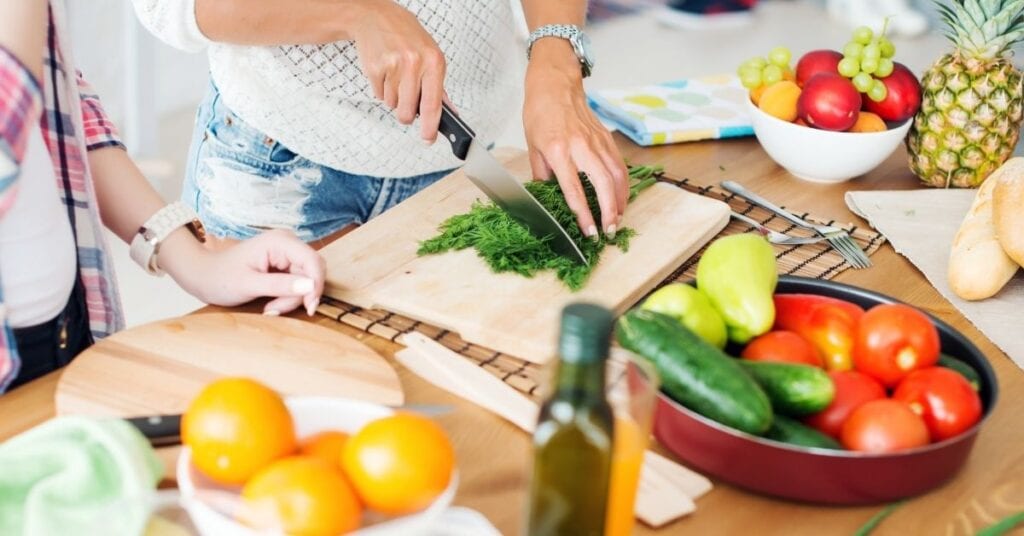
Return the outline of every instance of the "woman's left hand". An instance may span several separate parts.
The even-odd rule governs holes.
[[[317,252],[288,231],[272,230],[219,251],[209,251],[196,242],[187,232],[170,237],[192,242],[184,247],[174,247],[175,254],[159,260],[161,266],[188,292],[206,303],[224,306],[239,305],[261,297],[273,297],[264,307],[264,314],[281,315],[302,306],[310,317],[314,314],[324,288],[325,262]]]
[[[532,170],[535,178],[547,179],[554,173],[562,189],[569,206],[576,215],[580,228],[586,236],[596,238],[599,229],[612,236],[617,230],[628,200],[628,174],[622,158],[609,132],[596,118],[588,106],[582,83],[581,66],[567,41],[559,39],[543,39],[535,44],[527,73],[524,109],[524,124]],[[596,222],[589,209],[578,173],[584,171],[595,189],[601,212],[601,222]]]

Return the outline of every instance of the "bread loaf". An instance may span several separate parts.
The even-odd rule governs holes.
[[[1005,253],[1020,266],[1024,266],[1024,158],[1016,157],[1006,162],[1000,169],[1008,168],[998,178],[993,191],[993,214],[996,236]]]
[[[1008,161],[991,175],[979,188],[971,207],[953,241],[950,256],[948,278],[951,289],[960,297],[967,300],[981,300],[995,295],[1015,274],[1019,266],[1005,251],[997,238],[993,208],[993,194],[1002,177],[1009,175],[1017,176],[1024,172],[1024,158],[1015,158]]]

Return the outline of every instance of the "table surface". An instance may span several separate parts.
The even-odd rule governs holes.
[[[959,329],[988,356],[999,380],[1000,400],[980,434],[970,458],[956,478],[939,489],[903,503],[882,525],[880,534],[973,534],[980,528],[1024,507],[1024,427],[1014,420],[1024,413],[1024,374],[927,283],[914,266],[886,245],[872,257],[875,267],[865,270],[847,270],[836,280],[885,293],[922,308]],[[530,437],[506,422],[415,377],[392,359],[399,345],[357,331],[323,316],[309,320],[354,336],[380,352],[398,369],[409,403],[451,404],[456,410],[438,419],[451,435],[456,448],[462,479],[456,503],[482,511],[504,534],[519,534],[523,519]],[[662,164],[668,173],[710,185],[728,179],[738,181],[788,207],[841,221],[861,221],[846,208],[842,195],[849,190],[918,188],[906,165],[902,148],[871,174],[841,185],[818,185],[799,181],[770,161],[753,139],[693,143],[655,148],[640,148],[620,137],[616,138],[625,157],[635,164]],[[637,534],[738,534],[757,526],[759,534],[850,534],[882,507],[826,507],[788,502],[749,493],[716,481],[714,490],[697,501],[698,512],[656,531],[640,525]],[[0,397],[0,441],[52,416],[57,372]]]

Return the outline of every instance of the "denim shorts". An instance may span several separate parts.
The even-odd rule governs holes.
[[[198,111],[181,200],[196,210],[209,233],[222,238],[247,239],[269,229],[286,229],[294,231],[302,240],[310,242],[324,238],[354,223],[362,224],[452,172],[448,170],[407,178],[385,178],[356,175],[326,167],[301,157],[278,142],[245,123],[227,107],[213,83]]]

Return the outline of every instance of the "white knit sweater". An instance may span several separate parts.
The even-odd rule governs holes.
[[[419,125],[402,126],[389,109],[374,97],[372,89],[361,70],[356,48],[350,40],[323,45],[298,45],[269,47],[241,46],[213,43],[200,32],[195,17],[195,0],[133,0],[139,20],[153,33],[171,46],[188,51],[208,50],[212,76],[229,108],[246,122],[309,160],[346,172],[381,177],[409,177],[455,167],[461,163],[453,157],[448,143],[441,139],[430,148],[418,136]],[[448,59],[446,89],[456,108],[482,141],[492,142],[506,124],[523,80],[524,56],[516,31],[510,0],[394,0],[417,16]]]

